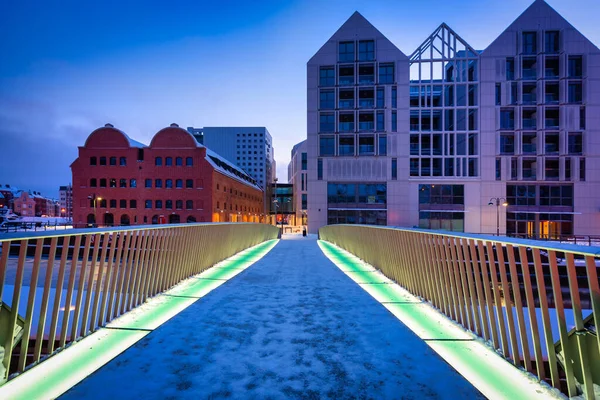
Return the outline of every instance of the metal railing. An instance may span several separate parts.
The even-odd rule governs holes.
[[[274,226],[262,224],[224,224],[193,224],[159,225],[101,229],[79,229],[41,234],[27,233],[4,234],[0,239],[0,384],[68,344],[88,335],[117,317],[142,304],[146,299],[164,291],[186,278],[199,273],[220,261],[254,245],[277,237],[278,231]]]
[[[320,238],[335,244],[352,253],[373,266],[411,292],[429,302],[447,316],[486,340],[516,366],[523,368],[571,396],[577,395],[578,387],[589,400],[594,398],[594,383],[600,386],[600,339],[594,321],[600,321],[600,287],[598,278],[600,247],[584,246],[519,239],[416,229],[347,225],[333,225],[320,228]]]

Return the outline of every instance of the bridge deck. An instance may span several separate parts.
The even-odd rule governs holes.
[[[479,392],[401,322],[324,256],[315,239],[298,237],[299,240],[282,240],[263,258],[234,278],[200,299],[66,393],[64,399],[77,398],[317,398],[473,398],[482,397]]]

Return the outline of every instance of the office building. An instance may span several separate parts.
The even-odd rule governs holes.
[[[564,235],[598,235],[600,231],[600,51],[543,0],[537,0],[483,51],[475,49],[451,27],[443,23],[408,57],[359,14],[355,13],[311,59],[307,66],[308,92],[308,202],[309,230],[314,233],[324,224],[349,223],[407,226],[458,231],[555,238]]]
[[[59,200],[60,212],[59,216],[69,219],[72,219],[72,211],[73,213],[72,204],[72,187],[70,183],[69,185],[65,186],[59,186]]]
[[[308,184],[308,177],[307,168],[308,164],[307,145],[306,139],[293,147],[291,153],[291,160],[288,166],[288,183],[293,184],[293,202],[295,214],[294,225],[307,225]]]

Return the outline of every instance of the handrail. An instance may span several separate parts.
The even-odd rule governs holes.
[[[254,245],[277,237],[279,230],[272,225],[249,223],[194,223],[85,229],[45,232],[15,233],[0,235],[0,320],[4,321],[0,328],[0,384],[69,344],[90,334],[117,317],[144,303],[146,299],[164,291],[186,278],[199,273],[220,261]]]
[[[600,247],[567,244],[484,235],[466,234],[443,231],[358,225],[329,225],[318,230],[320,238],[342,247],[380,270],[386,276],[427,301],[444,314],[487,341],[509,360],[572,397],[578,394],[578,383],[587,399],[594,399],[594,384],[600,384],[600,337],[593,325],[593,321],[600,322],[600,284],[598,278],[600,266]]]

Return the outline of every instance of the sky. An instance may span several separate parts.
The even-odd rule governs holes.
[[[222,126],[265,126],[272,135],[279,181],[286,181],[291,147],[306,138],[306,63],[354,12],[358,11],[408,56],[444,21],[474,48],[483,49],[531,4],[532,0],[370,0],[349,0],[181,1],[144,1],[0,0],[0,183],[8,184],[54,197],[58,197],[58,187],[71,182],[70,166],[90,132],[109,122],[135,139],[147,144],[156,132],[172,123],[185,127]],[[600,5],[599,0],[547,0],[551,5],[591,41],[600,46],[600,30],[596,28]]]

